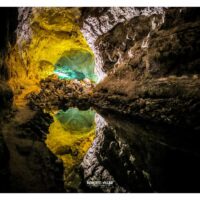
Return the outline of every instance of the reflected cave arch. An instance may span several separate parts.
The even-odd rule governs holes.
[[[87,50],[83,49],[72,49],[70,50],[64,51],[61,56],[57,61],[55,64],[55,66],[54,73],[57,74],[60,79],[73,79],[82,80],[86,78],[90,79],[90,80],[95,82],[97,81],[97,77],[94,72],[95,66],[95,59],[93,53]]]

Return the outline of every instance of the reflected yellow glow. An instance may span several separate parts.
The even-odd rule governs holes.
[[[61,118],[54,116],[54,122],[50,125],[49,129],[49,133],[46,140],[46,143],[49,149],[59,158],[63,161],[63,163],[65,170],[64,179],[66,183],[76,181],[74,178],[71,178],[71,172],[73,171],[74,167],[80,164],[83,159],[84,156],[92,144],[95,134],[95,130],[96,126],[93,120],[93,124],[89,127],[91,128],[80,126],[80,123],[76,122],[73,122],[73,119],[68,119],[68,115],[66,118],[66,122],[68,120],[67,124],[61,120],[59,119]],[[81,116],[79,121],[80,121],[84,122]],[[87,113],[84,113],[84,115],[87,119]],[[76,114],[75,119],[76,121],[77,119],[77,112]],[[91,113],[89,113],[89,117],[91,117]],[[82,112],[88,112],[86,111],[79,111]],[[69,126],[74,126],[74,128],[73,128]],[[72,114],[72,111],[71,113],[68,114]]]

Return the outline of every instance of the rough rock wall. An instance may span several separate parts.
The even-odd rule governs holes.
[[[27,87],[32,84],[35,83],[53,73],[55,63],[59,60],[64,52],[73,49],[82,49],[91,52],[91,51],[86,42],[80,31],[77,21],[81,14],[78,8],[19,8],[18,22],[17,35],[17,40],[16,45],[12,49],[11,53],[7,57],[7,63],[9,67],[9,75],[10,79],[9,84],[15,89],[16,94],[21,87]]]
[[[108,76],[97,87],[94,97],[97,104],[105,108],[109,108],[148,119],[170,123],[175,123],[181,125],[191,125],[195,124],[195,128],[199,129],[198,113],[199,113],[199,53],[199,31],[200,23],[199,8],[80,8],[19,8],[19,23],[17,31],[17,42],[7,57],[7,64],[9,68],[10,85],[14,88],[15,93],[19,93],[25,87],[29,88],[31,84],[37,83],[38,81],[52,73],[55,64],[60,58],[66,50],[73,48],[90,50],[82,35],[82,32],[95,54],[96,60],[96,70],[101,80],[107,74]],[[192,113],[189,119],[187,113]]]
[[[134,164],[135,157],[130,150],[129,143],[120,137],[116,134],[116,130],[107,123],[100,115],[96,114],[96,120],[97,126],[96,133],[96,137],[92,145],[85,156],[81,166],[82,171],[84,179],[83,184],[86,189],[91,192],[146,192],[151,190],[148,180],[144,175],[140,169],[140,172]]]
[[[1,163],[0,172],[1,179],[0,180],[0,185],[5,186],[1,188],[0,187],[0,191],[5,192],[64,192],[63,173],[63,168],[62,164],[53,153],[49,150],[44,142],[47,136],[49,126],[53,121],[50,115],[39,110],[36,113],[30,110],[22,111],[13,110],[9,117],[8,115],[1,126],[3,138],[5,142],[2,144],[2,139],[0,135],[0,159]],[[4,148],[6,144],[7,148]]]
[[[9,111],[10,108],[12,104],[12,99],[13,95],[11,89],[7,84],[8,74],[8,66],[6,65],[5,58],[10,46],[15,42],[15,32],[14,32],[17,25],[17,21],[16,19],[17,13],[17,9],[15,8],[0,8],[0,28],[1,32],[0,37],[0,164],[1,162],[0,171],[0,192],[9,192],[9,171],[8,167],[9,163],[9,152],[4,140],[2,133],[2,128],[3,120],[2,120]]]
[[[0,121],[8,108],[10,108],[12,104],[12,99],[13,95],[11,89],[8,85],[7,83],[8,77],[8,69],[9,71],[7,64],[5,60],[7,54],[10,50],[11,44],[12,46],[15,42],[16,37],[15,30],[17,26],[17,17],[18,11],[17,13],[17,8],[0,8],[0,26],[1,30],[0,39]]]
[[[198,146],[199,136],[198,132],[191,134],[191,130],[184,129],[174,129],[167,126],[160,125],[160,126],[151,123],[135,121],[129,119],[124,116],[119,116],[104,112],[97,116],[96,122],[97,124],[96,134],[97,134],[92,146],[85,156],[81,166],[84,180],[82,185],[85,187],[85,191],[96,192],[196,192],[200,189],[196,183],[199,179],[200,175],[198,168],[199,168],[200,150]]]
[[[3,80],[7,80],[8,78],[8,67],[5,62],[5,58],[7,53],[10,49],[10,46],[14,44],[16,39],[16,35],[15,31],[17,26],[17,14],[18,16],[17,8],[7,8],[3,7],[5,8],[0,8],[0,19],[1,17],[0,24],[1,31],[0,38],[0,79]]]
[[[142,8],[126,7],[122,8],[116,7],[112,7],[110,8],[86,8],[82,9],[81,28],[82,32],[94,53],[96,58],[96,72],[101,80],[105,77],[108,71],[112,68],[114,64],[119,62],[121,58],[121,52],[125,51],[127,41],[130,46],[130,41],[134,41],[136,36],[139,40],[140,39],[148,36],[150,29],[149,24],[151,27],[151,22],[146,23],[144,28],[138,27],[142,24],[137,24],[137,30],[133,31],[135,23],[128,27],[131,23],[130,21],[136,18],[137,20],[140,15],[142,19],[144,18],[150,22],[154,15],[158,16],[162,19],[157,19],[152,22],[152,28],[154,28],[161,23],[164,18],[164,12],[163,8]],[[117,32],[114,36],[112,30],[122,25],[120,34],[118,36]],[[143,35],[139,36],[142,31],[143,28]]]
[[[196,129],[199,129],[199,85],[200,81],[199,76],[199,59],[200,47],[199,42],[200,21],[199,8],[169,8],[163,9],[153,8],[156,10],[148,15],[141,14],[123,22],[117,24],[111,29],[106,32],[101,34],[96,37],[93,48],[97,51],[97,58],[102,62],[97,67],[107,73],[107,77],[97,86],[95,95],[96,99],[95,101],[97,105],[137,116],[143,118],[161,122],[183,126],[191,126]]]

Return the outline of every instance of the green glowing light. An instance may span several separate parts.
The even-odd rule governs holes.
[[[78,71],[74,70],[73,71],[70,67],[66,66],[57,66],[55,70],[54,71],[55,75],[56,73],[60,79],[67,79],[71,80],[72,79],[83,80],[85,77],[86,76],[82,73]]]
[[[81,111],[76,108],[71,108],[64,112],[65,111],[62,111],[58,112],[55,117],[61,124],[64,130],[71,132],[72,134],[74,133],[78,134],[76,133],[86,133],[94,129],[95,124],[94,120],[95,114],[95,112],[91,110]]]
[[[84,80],[82,79],[87,78],[95,82],[97,81],[97,76],[94,74],[89,74],[87,73],[85,74],[81,72],[74,70],[73,71],[70,67],[64,66],[57,66],[55,70],[54,71],[55,75],[56,73],[60,79],[65,79],[72,80],[70,79]]]
[[[95,112],[91,110],[81,111],[76,108],[71,108],[66,111],[67,112],[61,111],[54,115],[54,122],[50,125],[49,130],[49,134],[47,134],[47,138],[45,142],[50,150],[58,157],[62,159],[65,171],[64,176],[65,183],[69,181],[69,177],[72,182],[71,174],[74,169],[74,167],[79,165],[82,161],[84,156],[88,150],[90,146],[91,146],[95,136],[95,131],[96,127],[95,122]]]
[[[87,78],[95,82],[97,81],[97,77],[94,73],[95,64],[94,60],[94,56],[89,52],[85,50],[80,49],[78,50],[74,49],[76,50],[72,50],[64,52],[58,61],[56,62],[55,67],[54,73],[57,74],[60,79],[69,79],[69,80],[73,79],[82,80],[85,78]]]

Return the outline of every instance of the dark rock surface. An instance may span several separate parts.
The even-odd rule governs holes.
[[[2,144],[0,140],[0,147],[4,148],[0,154],[1,164],[0,174],[3,169],[1,176],[3,182],[5,179],[5,186],[1,188],[1,192],[24,192],[22,193],[39,192],[43,193],[52,192],[64,192],[63,171],[64,171],[62,162],[58,161],[57,157],[48,149],[44,141],[48,133],[48,129],[52,121],[52,117],[50,115],[39,110],[36,112],[31,110],[27,107],[22,107],[17,109],[12,115],[12,117],[7,117],[1,127],[1,133],[5,142]],[[7,148],[4,147],[6,143]]]
[[[0,130],[0,164],[1,162],[0,169],[0,192],[9,192],[9,176],[10,178],[9,169],[9,152],[3,138],[1,128]]]
[[[112,68],[113,63],[117,63],[117,61],[121,59],[121,53],[126,50],[126,42],[130,43],[134,43],[135,37],[135,31],[138,32],[137,37],[142,33],[143,38],[146,31],[148,31],[150,25],[149,23],[155,14],[156,16],[160,16],[164,15],[164,9],[156,7],[146,8],[124,7],[112,7],[110,8],[82,8],[82,16],[80,20],[80,25],[82,29],[82,32],[94,53],[95,53],[96,63],[96,71],[98,75],[102,78],[107,74],[108,70]],[[145,18],[144,27],[140,29],[141,24],[137,23],[140,18]],[[119,29],[121,25],[122,26],[118,33],[112,31],[118,29]],[[131,22],[136,19],[136,23],[131,24]],[[134,29],[136,25],[137,27],[136,31]],[[160,23],[161,19],[156,23]],[[148,33],[145,36],[146,37]]]
[[[106,78],[96,86],[94,96],[95,98],[94,103],[100,107],[107,108],[124,113],[158,122],[163,122],[180,126],[188,126],[199,130],[199,121],[200,111],[198,107],[199,101],[199,63],[200,44],[199,42],[200,22],[199,8],[156,8],[147,10],[143,9],[133,9],[128,19],[123,14],[127,12],[129,8],[118,8],[114,11],[111,9],[100,9],[96,8],[96,13],[92,10],[83,16],[84,21],[82,27],[83,33],[88,40],[96,56],[97,62],[97,70],[102,71],[99,75]],[[105,16],[113,16],[112,24],[110,21],[112,17]],[[105,24],[110,25],[105,28]]]
[[[82,175],[84,178],[82,185],[85,191],[94,192],[198,192],[199,190],[198,181],[200,177],[199,166],[200,168],[200,149],[198,144],[199,138],[198,132],[194,132],[191,135],[191,130],[174,128],[167,126],[160,126],[146,122],[126,118],[126,117],[104,112],[100,114],[105,118],[103,118],[98,114],[96,120],[97,124],[96,137],[92,146],[86,155],[81,165]]]
[[[29,100],[29,104],[32,109],[43,108],[41,109],[52,110],[57,110],[62,109],[66,110],[67,108],[75,106],[84,108],[86,109],[90,107],[89,103],[91,102],[91,97],[94,86],[94,84],[90,82],[90,79],[81,81],[76,80],[70,80],[58,79],[56,75],[52,77],[50,76],[40,82],[41,91],[37,94],[35,93],[31,93],[27,95],[27,99]]]
[[[48,134],[48,129],[50,125],[53,121],[53,118],[47,113],[45,113],[40,110],[38,111],[37,111],[33,118],[31,120],[24,124],[19,125],[18,129],[20,129],[19,134],[18,132],[17,137],[25,139],[26,138],[38,140],[43,141],[46,139],[46,135]]]
[[[113,83],[104,84],[104,86],[99,86],[102,88],[94,94],[94,103],[102,108],[118,111],[122,113],[131,115],[136,117],[150,120],[155,122],[160,123],[164,122],[170,125],[174,125],[182,127],[189,127],[195,130],[199,130],[199,126],[200,122],[199,119],[200,111],[199,104],[200,100],[199,91],[200,82],[199,78],[179,77],[168,77],[170,78],[150,79],[141,81],[137,81],[127,82],[127,84],[121,85],[121,89],[117,86],[110,85]]]
[[[1,31],[0,40],[0,80],[7,80],[9,77],[9,69],[5,61],[6,54],[8,53],[10,46],[14,44],[16,39],[16,32],[15,32],[18,22],[18,12],[17,8],[12,7],[12,8],[1,7],[0,10],[0,27]]]
[[[96,118],[97,128],[96,133],[96,137],[93,143],[93,145],[89,150],[84,159],[81,165],[83,176],[83,187],[86,191],[93,192],[150,192],[151,190],[148,180],[145,177],[140,170],[137,169],[134,164],[135,156],[131,152],[129,144],[121,139],[117,134],[114,129],[107,124],[101,116],[97,115]]]
[[[9,70],[7,64],[6,66],[5,58],[6,54],[9,50],[9,44],[13,44],[15,41],[15,35],[14,31],[16,27],[17,23],[17,8],[0,8],[0,28],[1,32],[0,37],[0,192],[9,192],[9,152],[4,140],[2,133],[2,127],[4,122],[5,124],[5,116],[10,112],[9,109],[11,108],[13,100],[13,94],[11,88],[7,85],[6,81],[8,78],[8,72]]]
[[[8,109],[12,106],[13,98],[13,93],[11,89],[4,81],[0,81],[0,112],[2,112],[4,110]],[[2,116],[1,114],[1,116],[0,119]]]
[[[8,110],[11,107],[13,98],[13,93],[11,89],[6,82],[7,79],[8,81],[9,74],[9,70],[7,64],[6,66],[5,58],[8,52],[11,45],[15,42],[16,36],[15,31],[17,24],[17,17],[18,11],[17,13],[17,8],[0,8],[0,27],[1,31],[0,38],[0,122],[7,109]]]

